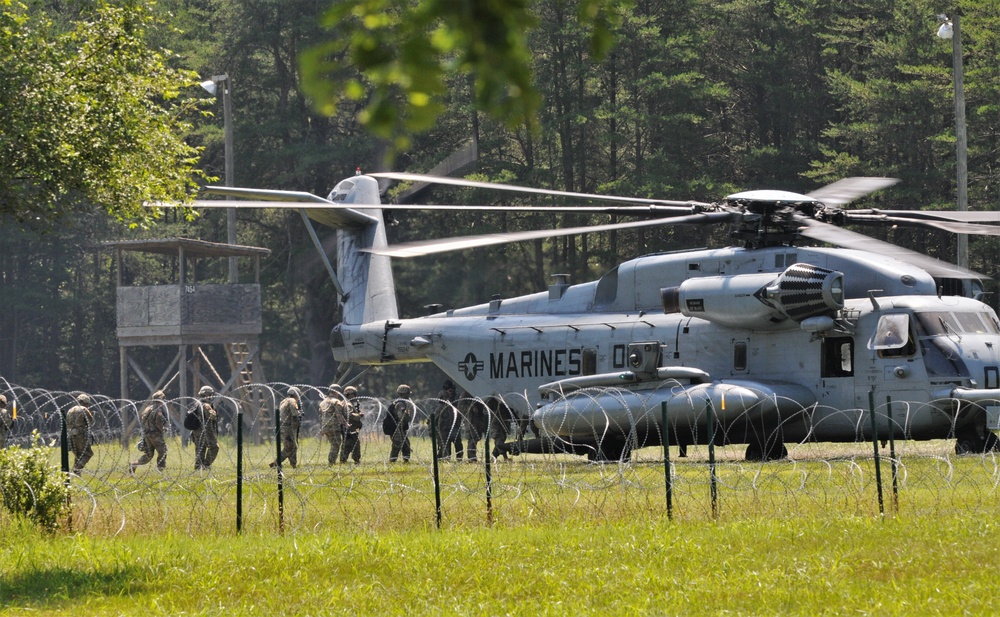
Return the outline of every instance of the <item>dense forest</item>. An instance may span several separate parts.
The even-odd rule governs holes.
[[[437,121],[389,159],[387,145],[356,120],[365,99],[343,100],[332,117],[319,113],[302,86],[301,53],[339,34],[321,23],[330,0],[159,0],[150,45],[172,51],[171,63],[205,77],[226,73],[231,81],[236,186],[301,190],[323,195],[356,169],[424,172],[470,141],[478,145],[478,160],[460,172],[478,179],[574,191],[710,201],[741,189],[770,188],[806,192],[846,175],[876,175],[900,178],[901,183],[863,202],[869,206],[905,209],[954,209],[956,191],[955,120],[951,42],[937,38],[938,14],[961,9],[968,139],[969,207],[974,210],[1000,209],[1000,5],[993,0],[964,0],[956,6],[930,0],[642,0],[612,4],[614,45],[598,59],[591,55],[587,30],[577,21],[575,3],[540,0],[533,5],[537,25],[527,33],[534,81],[541,101],[534,124],[514,126],[476,108],[468,74],[451,76]],[[0,243],[0,376],[20,385],[116,394],[119,390],[114,254],[101,243],[123,239],[185,237],[226,241],[225,211],[209,211],[190,221],[174,210],[147,226],[119,222],[95,206],[91,213],[72,212],[50,228],[5,217]],[[645,253],[727,244],[726,231],[673,227],[551,239],[395,262],[401,316],[419,316],[432,303],[455,307],[544,289],[553,273],[569,273],[575,282],[592,280],[621,261]],[[278,210],[249,210],[238,213],[238,243],[269,248],[260,273],[264,307],[263,366],[268,380],[323,385],[335,374],[327,336],[338,318],[333,288],[297,214]],[[393,213],[389,226],[390,241],[607,222],[608,216],[534,214],[447,215]],[[221,184],[225,175],[222,102],[209,99],[191,117],[186,142],[201,150],[200,167]],[[954,262],[955,238],[943,232],[871,229],[862,231]],[[403,378],[432,395],[440,378],[432,368],[370,372],[362,386],[380,394]],[[420,198],[445,203],[517,204],[519,198],[482,191],[433,189]],[[1000,277],[1000,239],[971,238],[971,268]],[[128,255],[122,280],[154,280],[172,271],[156,258]],[[225,281],[226,263],[205,263],[198,279]],[[333,230],[319,229],[330,247]],[[60,2],[46,9],[58,17]]]

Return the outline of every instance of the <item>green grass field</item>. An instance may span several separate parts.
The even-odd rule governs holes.
[[[192,472],[191,450],[172,443],[168,471],[162,475],[148,466],[129,477],[126,460],[136,452],[104,444],[82,478],[73,480],[73,526],[49,537],[6,514],[0,514],[0,614],[307,615],[338,614],[567,615],[992,614],[999,583],[993,570],[998,560],[996,512],[1000,511],[1000,474],[996,457],[949,457],[950,443],[901,444],[898,505],[892,498],[890,462],[881,461],[886,515],[880,517],[871,451],[865,444],[796,446],[792,460],[760,464],[743,463],[738,447],[718,450],[717,501],[713,510],[705,448],[692,448],[690,458],[674,461],[673,519],[667,518],[662,451],[644,449],[631,465],[589,465],[578,457],[521,457],[493,465],[492,510],[488,518],[483,466],[441,461],[442,527],[437,529],[428,443],[417,438],[411,464],[388,466],[385,440],[367,442],[361,466],[326,466],[324,444],[305,438],[299,468],[285,470],[284,509],[279,527],[276,473],[266,467],[274,452],[267,444],[248,448],[242,536],[235,533],[234,459],[228,442],[210,474]]]
[[[988,517],[954,514],[910,520],[834,515],[814,518],[672,523],[659,516],[624,522],[566,526],[558,524],[522,528],[370,533],[323,533],[288,536],[192,537],[164,534],[146,538],[43,537],[29,527],[6,524],[0,535],[0,612],[6,615],[320,615],[327,614],[384,615],[925,615],[994,614],[998,584],[994,569],[998,559],[997,525]]]

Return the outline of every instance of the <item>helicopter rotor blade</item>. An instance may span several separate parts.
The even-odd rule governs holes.
[[[989,276],[883,241],[809,218],[799,216],[795,218],[802,226],[798,232],[804,236],[838,246],[885,255],[921,268],[933,276],[941,278],[960,278],[989,279]]]
[[[221,200],[194,200],[191,205],[200,208],[233,208],[250,209],[283,208],[304,211],[310,219],[333,228],[342,227],[350,227],[372,223],[375,219],[352,205],[348,207],[309,193],[293,191],[209,187],[206,192],[216,194],[240,197],[252,197],[256,199],[235,201]],[[217,188],[221,190],[208,190]]]
[[[464,205],[444,204],[384,204],[380,205],[352,205],[352,208],[360,210],[371,209],[379,209],[393,211],[457,211],[478,212],[551,213],[602,214],[628,216],[635,216],[656,217],[686,215],[698,213],[702,208],[689,206],[667,206],[656,204],[644,206],[502,206]]]
[[[828,206],[842,206],[876,191],[893,185],[899,182],[900,179],[884,177],[849,177],[843,178],[807,194],[807,196],[817,200]]]
[[[685,207],[712,207],[709,203],[693,201],[679,201],[593,194],[527,187],[514,185],[476,181],[448,177],[409,173],[388,172],[366,174],[372,177],[414,182],[419,182],[448,185],[469,188],[481,188],[533,194],[566,197],[581,199],[611,201],[626,203],[659,205]]]
[[[987,223],[1000,224],[1000,211],[959,211],[937,210],[892,210],[870,209],[859,209],[849,211],[849,218],[858,215],[882,215],[924,220],[939,220],[972,223]]]
[[[976,235],[1000,236],[1000,226],[987,225],[930,218],[916,218],[904,216],[886,216],[882,214],[872,215],[857,215],[852,212],[845,217],[848,222],[866,224],[883,224],[887,223],[900,225],[935,228],[953,233]]]
[[[574,235],[640,227],[680,224],[711,224],[731,221],[737,215],[730,212],[710,212],[678,217],[589,226],[559,229],[549,229],[468,236],[404,243],[371,249],[367,252],[392,257],[414,257],[465,249],[560,236]]]
[[[334,203],[314,194],[302,191],[293,191],[270,189],[255,189],[235,187],[209,186],[202,189],[204,193],[209,194],[242,198],[253,198],[259,200],[294,202],[309,202],[329,204]]]

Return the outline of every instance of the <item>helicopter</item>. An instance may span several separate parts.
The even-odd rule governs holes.
[[[635,449],[652,445],[746,444],[746,460],[765,461],[787,457],[787,443],[901,439],[921,440],[954,438],[958,454],[1000,449],[994,429],[1000,428],[1000,318],[983,300],[982,274],[840,227],[849,223],[920,225],[958,233],[1000,235],[998,212],[941,212],[844,208],[849,202],[896,183],[892,178],[847,178],[807,194],[773,190],[744,190],[712,203],[585,194],[415,174],[387,173],[359,174],[338,183],[327,198],[296,192],[209,186],[207,193],[258,200],[247,205],[298,207],[323,260],[327,258],[310,220],[338,229],[337,268],[325,262],[342,304],[342,321],[330,332],[333,355],[341,364],[338,382],[359,366],[432,362],[472,397],[506,406],[535,436],[498,444],[493,454],[571,453],[597,461],[627,460]],[[409,318],[399,317],[390,259],[538,238],[643,226],[731,224],[734,246],[644,255],[621,263],[595,281],[573,284],[563,274],[545,291]],[[541,206],[526,210],[621,213],[641,219],[597,226],[513,232],[388,245],[383,210],[422,208],[467,211],[497,209],[485,206],[382,204],[380,181],[423,182],[615,202],[609,206]],[[197,205],[232,206],[233,201],[198,201]],[[807,237],[835,247],[801,245]]]

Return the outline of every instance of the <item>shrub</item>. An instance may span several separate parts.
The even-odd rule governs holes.
[[[23,516],[34,521],[47,530],[57,529],[59,517],[66,507],[68,489],[65,484],[60,470],[49,463],[46,450],[39,446],[39,438],[36,431],[30,448],[26,449],[10,447],[0,450],[0,499],[7,510],[17,516]]]

